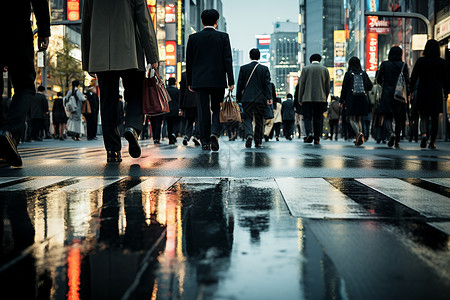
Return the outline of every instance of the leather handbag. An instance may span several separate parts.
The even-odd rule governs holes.
[[[220,123],[224,123],[237,122],[241,123],[242,121],[240,108],[238,104],[232,98],[231,94],[228,94],[225,98],[222,104],[219,116]]]
[[[87,100],[85,100],[82,105],[82,113],[83,115],[90,114],[92,113],[91,106],[90,107],[90,102]]]
[[[264,117],[264,119],[268,120],[266,119],[273,119],[274,117],[273,103],[270,105],[269,106],[266,102],[265,106]]]
[[[144,78],[143,95],[143,99],[142,103],[143,113],[152,116],[159,115],[170,112],[169,103],[171,99],[161,78],[157,71],[154,76]]]

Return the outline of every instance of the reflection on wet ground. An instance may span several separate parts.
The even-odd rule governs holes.
[[[0,177],[0,208],[1,226],[0,273],[0,299],[426,299],[447,299],[450,292],[450,208],[448,179],[429,179],[273,178],[256,179],[207,177],[77,177],[46,176],[42,177]],[[427,207],[422,206],[411,196],[408,202],[402,196],[412,192],[427,201]],[[248,161],[257,164],[269,159],[263,155],[248,154]],[[382,189],[383,180],[391,180],[394,189]],[[318,188],[329,197],[320,196]]]

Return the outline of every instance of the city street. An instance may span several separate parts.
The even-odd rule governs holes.
[[[123,139],[123,162],[107,164],[102,140],[80,142],[47,140],[18,145],[24,164],[23,168],[0,167],[0,207],[2,248],[0,254],[0,299],[312,299],[448,299],[450,292],[450,143],[437,142],[437,150],[420,149],[418,144],[402,140],[400,149],[390,149],[371,140],[358,148],[352,142],[322,140],[320,145],[305,144],[299,139],[267,142],[259,149],[246,149],[242,141],[230,141],[223,136],[218,152],[203,151],[191,142],[188,146],[167,144],[155,145],[150,141],[141,141],[143,153],[140,159],[129,158],[126,143]]]

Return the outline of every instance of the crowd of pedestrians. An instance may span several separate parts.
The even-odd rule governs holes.
[[[168,78],[167,91],[170,96],[169,112],[160,115],[144,116],[142,109],[143,85],[147,72],[153,68],[158,73],[159,59],[157,39],[146,1],[134,0],[112,3],[107,0],[86,0],[83,6],[81,35],[82,39],[82,68],[97,79],[101,98],[97,94],[97,86],[90,86],[83,92],[79,81],[75,79],[66,95],[59,93],[50,106],[43,87],[34,88],[33,41],[29,24],[22,23],[11,27],[7,39],[12,41],[11,45],[2,49],[0,67],[8,70],[15,93],[12,101],[3,101],[0,117],[0,156],[10,166],[21,166],[22,162],[16,147],[19,141],[32,139],[39,141],[52,133],[55,138],[63,140],[68,136],[79,142],[83,132],[89,141],[97,139],[98,115],[101,117],[102,134],[108,162],[122,162],[121,137],[127,139],[129,156],[136,158],[141,156],[140,139],[153,138],[154,144],[160,144],[165,136],[173,146],[181,136],[183,145],[187,146],[190,141],[207,151],[219,151],[219,138],[226,132],[231,142],[240,137],[248,148],[254,146],[258,148],[275,137],[276,142],[283,136],[287,140],[303,137],[303,142],[318,145],[322,137],[337,140],[339,132],[346,139],[354,138],[354,145],[360,146],[372,136],[378,143],[387,142],[387,146],[398,148],[408,120],[410,128],[410,140],[420,141],[420,147],[435,149],[438,129],[438,120],[450,88],[446,63],[440,56],[438,43],[434,40],[428,40],[422,57],[417,60],[410,75],[407,64],[402,61],[402,48],[395,46],[390,49],[387,61],[381,63],[375,78],[372,82],[356,56],[349,59],[340,95],[330,95],[331,86],[329,70],[321,64],[322,57],[318,54],[311,55],[309,64],[303,68],[294,95],[287,94],[285,100],[278,97],[268,68],[259,63],[261,53],[256,48],[249,51],[250,63],[241,66],[237,82],[236,96],[243,122],[220,123],[221,106],[225,96],[233,93],[235,87],[229,34],[217,30],[220,15],[215,9],[208,9],[202,12],[201,19],[204,29],[189,36],[186,49],[186,68],[179,83],[175,78]],[[48,47],[50,32],[50,19],[46,1],[34,1],[33,6],[38,28],[38,47],[41,52]],[[17,17],[19,23],[30,10],[30,2],[13,2],[6,4],[6,10]],[[118,15],[122,16],[119,22],[108,21]],[[123,96],[119,94],[120,81],[124,91]],[[329,135],[324,135],[324,127],[328,127]],[[94,14],[102,10],[102,18]],[[400,89],[404,96],[398,96],[400,82]]]

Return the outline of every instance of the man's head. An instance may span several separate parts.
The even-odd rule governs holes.
[[[250,50],[249,55],[251,60],[259,60],[260,58],[260,53],[259,49],[255,48],[254,48]]]
[[[57,97],[59,98],[63,97],[63,96],[62,92],[57,92]]]
[[[320,62],[322,58],[319,54],[314,54],[312,55],[311,55],[310,59],[310,63],[314,62],[315,61]]]
[[[37,88],[38,92],[44,92],[45,91],[45,87],[41,85]]]
[[[123,101],[123,96],[121,95],[119,95],[119,101]]]
[[[168,85],[171,86],[175,86],[176,84],[176,79],[172,77],[168,79]]]
[[[286,98],[292,100],[293,99],[293,95],[289,93],[286,95]]]
[[[217,27],[218,21],[220,16],[218,11],[214,9],[207,9],[202,12],[201,17],[202,22],[203,26],[212,26]]]

